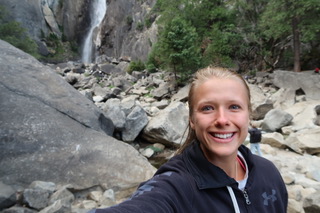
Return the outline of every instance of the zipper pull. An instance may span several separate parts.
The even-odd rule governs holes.
[[[248,194],[246,190],[243,190],[243,194],[247,205],[250,205],[251,203],[250,199],[249,198]]]

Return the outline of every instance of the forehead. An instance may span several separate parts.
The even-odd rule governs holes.
[[[246,91],[248,94],[248,90],[245,84],[242,80],[237,77],[233,76],[229,77],[217,77],[213,76],[209,78],[200,79],[196,82],[194,86],[194,90],[196,90],[199,88],[208,87],[218,85],[221,87],[237,87],[242,90]]]
[[[205,98],[202,96],[208,96],[223,97],[227,95],[232,98],[237,99],[241,98],[245,101],[249,102],[249,92],[244,82],[236,77],[220,78],[215,77],[211,77],[201,81],[199,81],[194,85],[192,102],[196,101],[202,98]]]

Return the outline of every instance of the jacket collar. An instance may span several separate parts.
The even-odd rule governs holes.
[[[183,158],[186,164],[189,171],[193,176],[196,182],[199,189],[215,188],[219,188],[228,186],[234,184],[238,184],[234,179],[229,177],[222,169],[214,165],[207,160],[204,155],[201,149],[198,141],[196,141],[187,148],[183,154]]]

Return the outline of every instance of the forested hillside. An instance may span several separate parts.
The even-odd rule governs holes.
[[[151,13],[160,15],[158,21],[160,32],[158,43],[154,46],[147,63],[147,69],[152,70],[158,67],[166,67],[183,78],[196,69],[211,64],[235,68],[240,71],[251,71],[272,70],[276,68],[282,68],[297,71],[312,69],[320,64],[320,28],[319,24],[320,14],[320,1],[316,0],[233,0],[178,0],[174,1],[168,0],[158,0]]]

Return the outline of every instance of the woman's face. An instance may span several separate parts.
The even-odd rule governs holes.
[[[212,78],[194,88],[193,112],[190,121],[190,126],[194,130],[202,150],[209,161],[214,162],[215,158],[227,157],[229,156],[236,155],[238,148],[246,138],[248,131],[249,120],[248,95],[246,88],[240,80],[230,78],[228,79]]]

